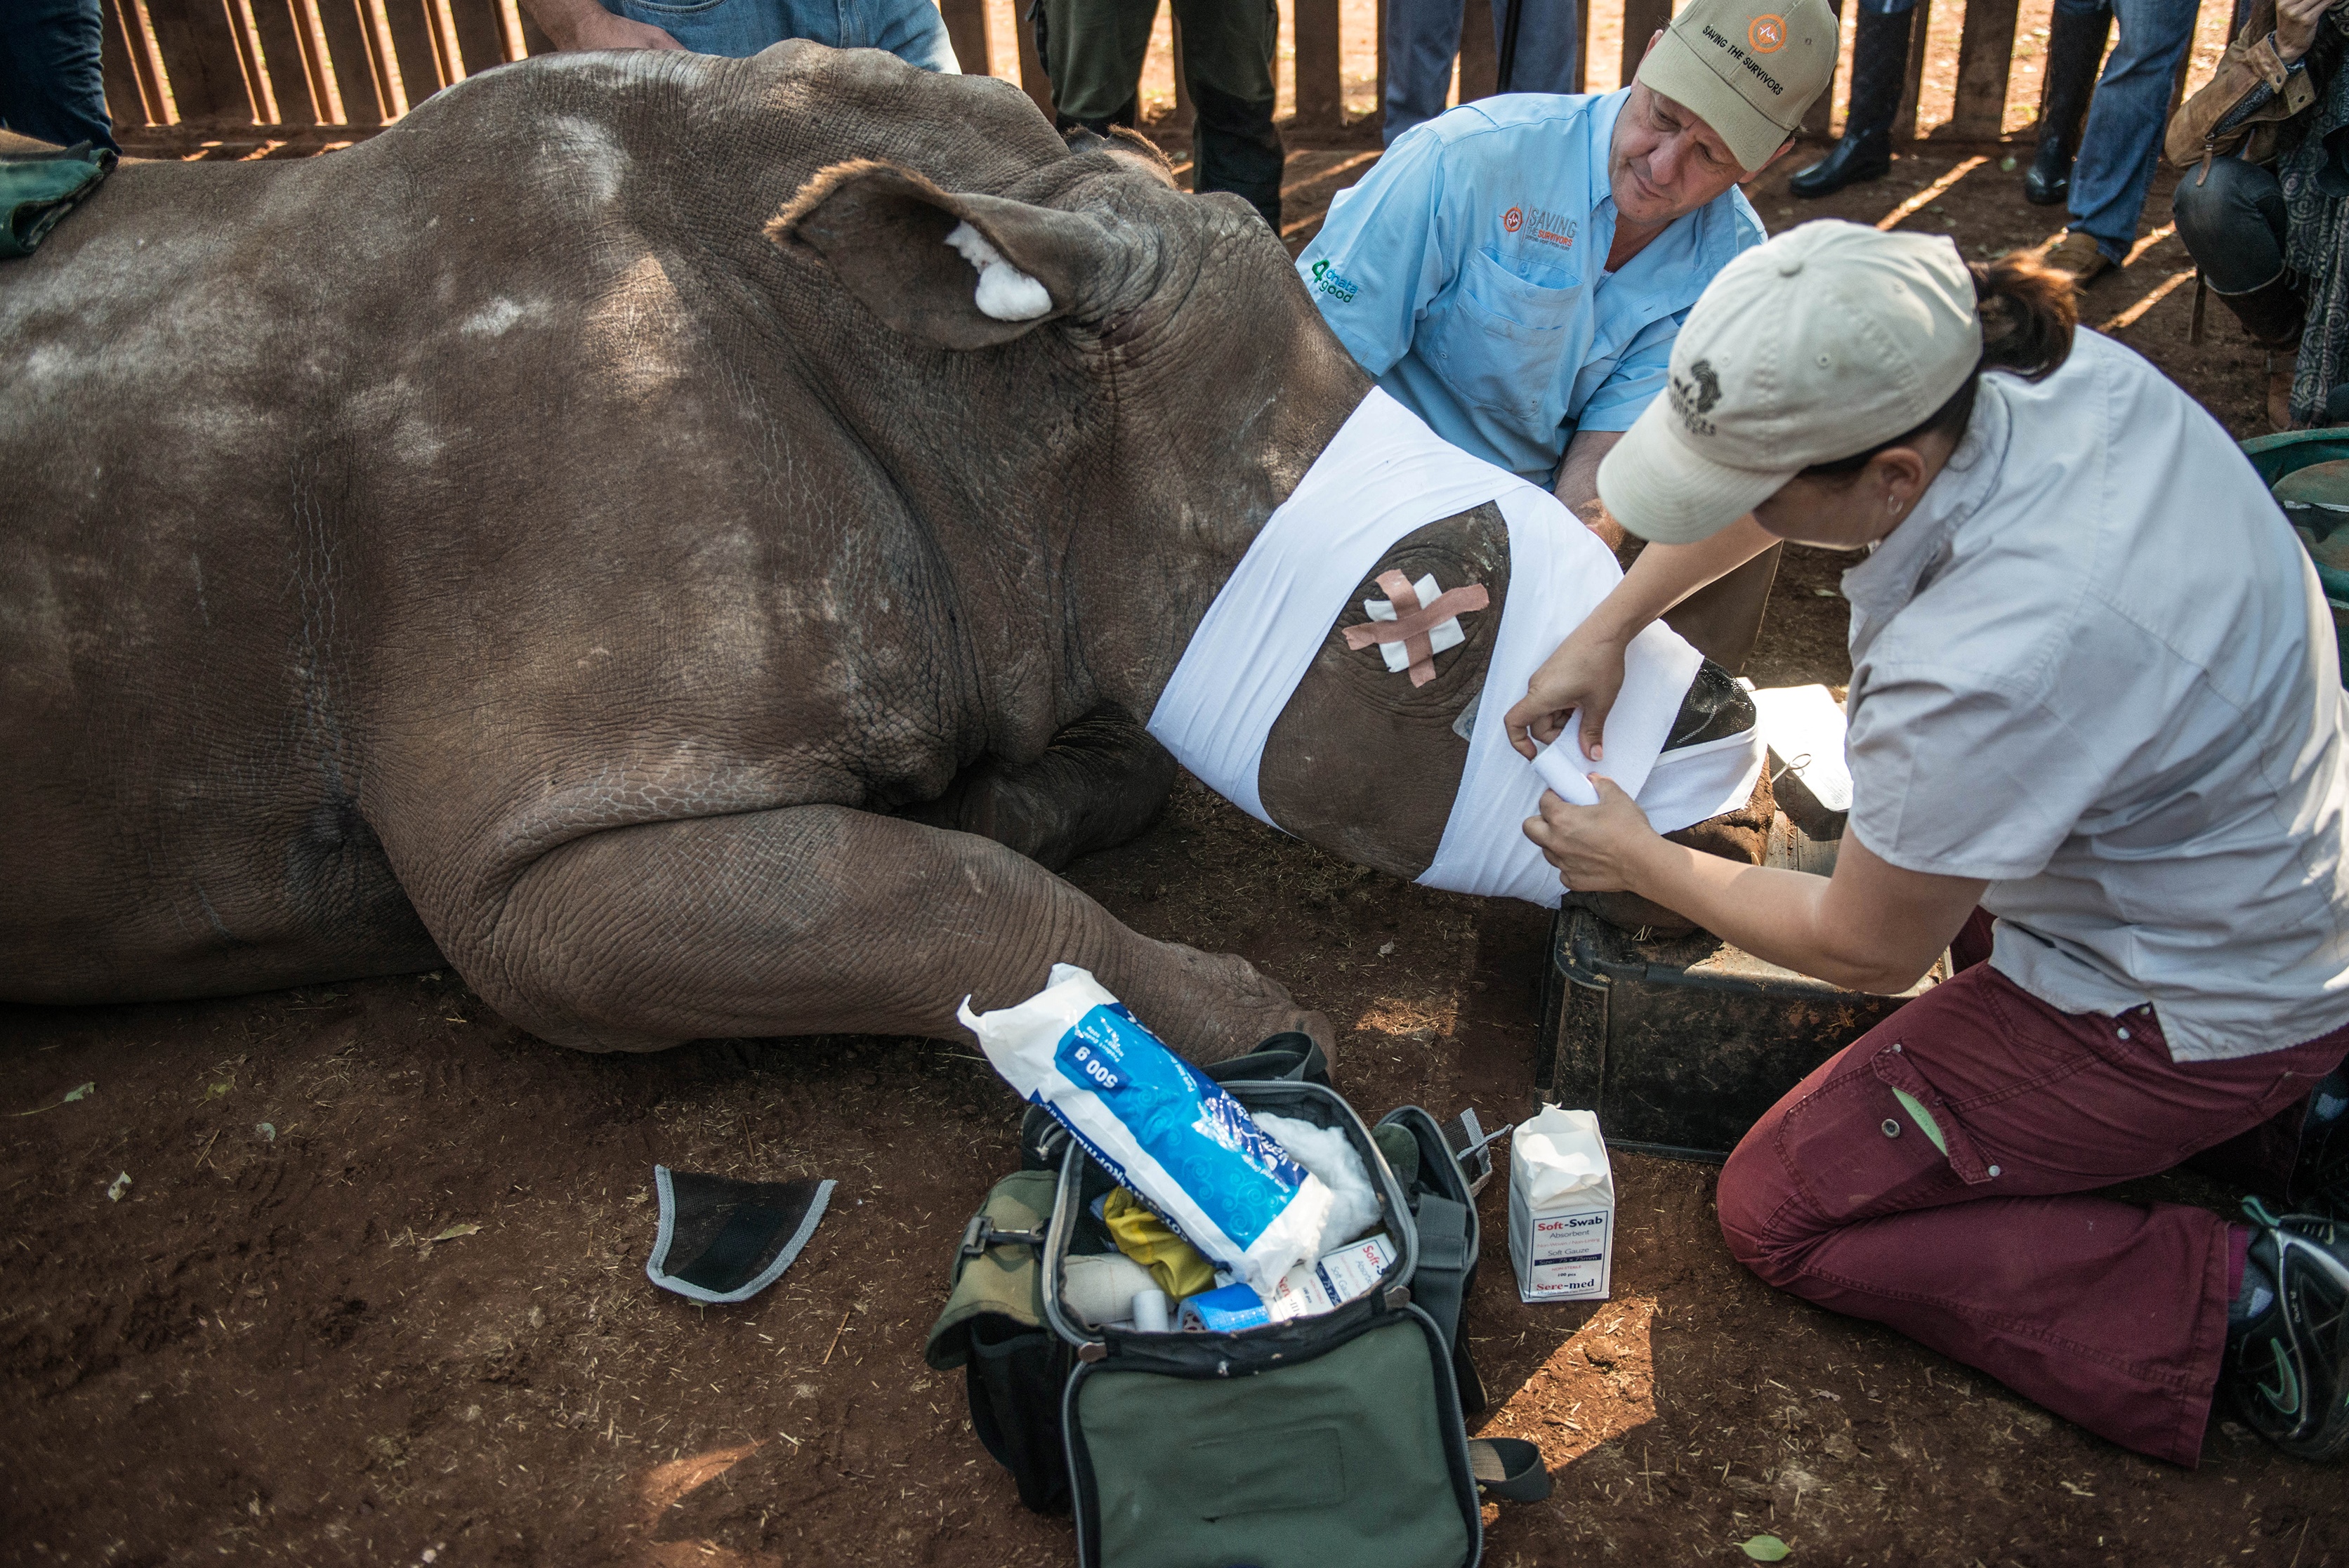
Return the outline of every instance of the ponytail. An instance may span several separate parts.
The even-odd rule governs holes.
[[[1961,435],[1973,409],[1982,371],[2006,371],[2028,381],[2040,381],[2062,366],[2071,352],[2077,318],[2076,284],[2072,277],[2024,254],[2013,254],[1985,264],[1969,263],[1983,338],[1982,356],[1961,386],[1929,418],[1910,430],[1848,457],[1812,465],[1800,471],[1813,477],[1854,475],[1878,453],[1892,447],[1909,445],[1929,434]]]
[[[2073,277],[2020,253],[1983,264],[1970,264],[1985,346],[1978,370],[2006,370],[2028,381],[2039,381],[2064,365],[2071,350],[2077,317],[2076,285]]]

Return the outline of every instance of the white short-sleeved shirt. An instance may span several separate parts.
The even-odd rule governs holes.
[[[2038,384],[1988,374],[1964,439],[1911,516],[1842,580],[1852,606],[1848,758],[1856,787],[1849,830],[1881,859],[1909,871],[1990,880],[1983,905],[1998,917],[1992,966],[2065,1012],[2114,1014],[2151,1002],[2176,1060],[2230,1058],[2288,1047],[2349,1024],[2349,759],[2331,618],[2310,562],[2248,461],[2212,418],[2136,353],[2083,328],[2065,366]]]

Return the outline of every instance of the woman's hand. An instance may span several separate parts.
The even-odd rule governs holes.
[[[1537,755],[1536,738],[1545,745],[1557,740],[1574,709],[1581,709],[1581,748],[1591,760],[1599,760],[1604,722],[1624,683],[1627,643],[1594,627],[1588,620],[1562,643],[1529,680],[1527,695],[1510,708],[1504,720],[1512,746],[1530,760]]]
[[[2303,57],[2313,44],[2319,22],[2339,0],[2278,0],[2274,34],[2278,56],[2289,66]]]
[[[1601,799],[1596,807],[1578,807],[1546,790],[1540,801],[1540,816],[1526,820],[1524,831],[1559,872],[1567,887],[1578,892],[1638,891],[1633,885],[1635,858],[1644,846],[1660,841],[1644,813],[1617,782],[1599,774],[1588,775]]]

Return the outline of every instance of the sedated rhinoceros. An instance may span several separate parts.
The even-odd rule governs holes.
[[[212,995],[450,965],[512,1022],[574,1047],[646,1049],[699,1037],[952,1030],[958,999],[1017,1000],[1059,959],[1084,965],[1185,1049],[1212,1059],[1284,1027],[1328,1028],[1245,962],[1142,938],[1047,869],[1138,831],[1163,802],[1174,764],[1139,727],[1222,582],[1371,384],[1312,308],[1280,245],[1237,198],[1184,196],[1144,146],[1061,139],[1016,88],[794,43],[742,62],[668,53],[552,57],[473,77],[347,152],[291,163],[126,165],[31,258],[0,266],[0,744],[22,786],[0,846],[0,995],[57,1004]],[[1408,877],[1435,852],[1465,750],[1451,722],[1483,678],[1483,629],[1423,688],[1337,659],[1317,666],[1266,752],[1263,799],[1283,827]],[[1381,564],[1508,587],[1506,538],[1489,514],[1463,514],[1412,534]],[[1044,315],[1008,322],[976,308],[973,263],[944,239],[967,221],[1050,294]]]

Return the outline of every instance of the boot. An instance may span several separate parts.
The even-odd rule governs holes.
[[[1845,134],[1826,159],[1797,172],[1789,181],[1789,191],[1797,198],[1821,198],[1852,184],[1880,178],[1890,170],[1889,130],[1905,86],[1913,10],[1885,15],[1863,6],[1859,11],[1854,54],[1851,100]]]
[[[2044,77],[2038,143],[2023,182],[2026,200],[2034,205],[2059,205],[2067,200],[2070,175],[2084,119],[2109,34],[2111,20],[2110,11],[2091,15],[2068,13],[2059,8],[2054,13]]]
[[[2238,294],[2210,290],[2234,314],[2248,337],[2269,352],[2266,358],[2266,406],[2271,428],[2279,432],[2292,428],[2290,399],[2296,366],[2296,352],[2302,331],[2304,304],[2287,272],[2280,272],[2274,278],[2252,290]]]

